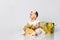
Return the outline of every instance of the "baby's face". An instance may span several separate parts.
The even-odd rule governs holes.
[[[36,16],[35,12],[31,11],[30,14],[30,19],[36,19]]]

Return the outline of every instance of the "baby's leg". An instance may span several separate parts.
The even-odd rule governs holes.
[[[34,36],[37,36],[37,33],[35,31],[30,35]]]
[[[36,32],[34,31],[31,35],[32,40],[35,40],[36,38]]]

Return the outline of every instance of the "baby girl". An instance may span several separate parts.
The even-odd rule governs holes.
[[[30,35],[35,37],[42,33],[46,33],[40,28],[40,23],[38,19],[37,21],[38,13],[37,11],[32,11],[31,10],[30,14],[29,18],[30,16],[30,21],[28,21],[27,25],[33,25],[34,32]],[[24,36],[26,33],[27,32],[24,32]]]

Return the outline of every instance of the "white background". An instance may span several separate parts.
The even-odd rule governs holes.
[[[60,30],[59,32],[60,28],[60,0],[0,0],[0,40],[22,40],[21,31],[23,27],[27,20],[29,20],[29,16],[30,10],[37,10],[39,14],[39,18],[37,18],[41,21],[51,21],[56,23],[55,29],[54,40],[59,40],[60,34]]]

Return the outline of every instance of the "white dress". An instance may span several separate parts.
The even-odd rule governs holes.
[[[43,29],[39,28],[35,30],[38,35],[39,36],[36,36],[35,40],[44,40],[45,36],[45,31],[44,33]]]
[[[36,36],[26,35],[25,38],[27,40],[42,40],[45,36],[45,31],[44,33],[43,29],[39,28],[35,30],[38,35],[39,36],[34,37]],[[33,22],[29,21],[29,23],[28,21],[29,25],[33,25],[34,26],[38,23],[40,22],[37,20],[36,20]]]

